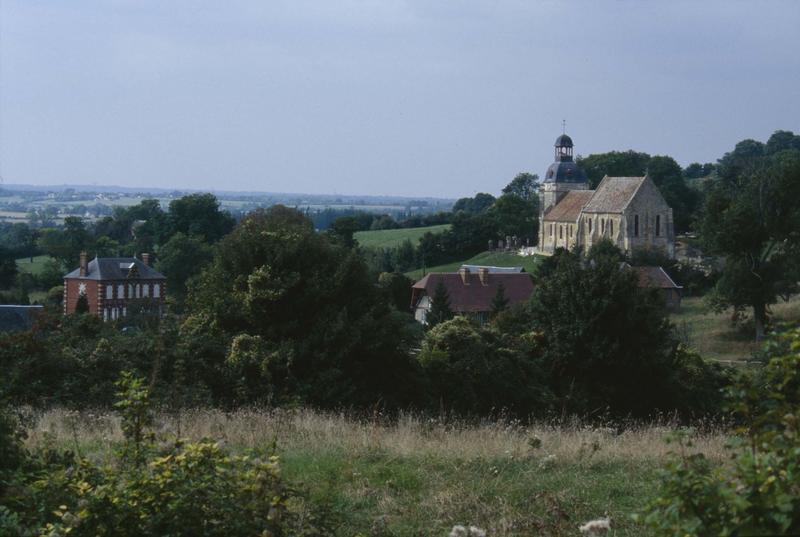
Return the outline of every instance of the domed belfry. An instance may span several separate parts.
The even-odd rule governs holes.
[[[608,239],[625,252],[643,248],[654,248],[663,250],[669,257],[674,257],[674,237],[672,209],[667,205],[659,190],[648,177],[613,177],[605,176],[595,190],[590,190],[588,180],[582,169],[573,161],[573,140],[564,133],[555,140],[555,160],[548,168],[541,183],[539,194],[540,198],[539,230],[537,253],[551,255],[558,247],[571,250],[577,247],[586,250],[599,240]]]

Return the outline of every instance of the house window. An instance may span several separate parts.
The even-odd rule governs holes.
[[[128,298],[133,298],[134,296],[134,286],[133,284],[129,284],[128,289]]]
[[[141,284],[137,284],[135,287],[135,296],[136,298],[140,298],[141,296]]]
[[[655,235],[660,237],[661,233],[661,226],[660,215],[656,215],[655,220]]]
[[[637,237],[639,236],[639,219],[638,214],[634,216],[634,236]]]
[[[153,295],[155,298],[159,298],[160,296],[160,284],[155,284],[153,287]]]
[[[149,284],[145,284],[143,287],[143,297],[149,297],[149,288],[150,288]]]
[[[125,288],[124,284],[119,284],[117,290],[117,298],[124,298],[124,294]]]
[[[113,285],[107,285],[106,288],[106,299],[113,299]]]

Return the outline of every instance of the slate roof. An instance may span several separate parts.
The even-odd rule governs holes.
[[[546,172],[543,181],[545,183],[583,183],[587,181],[584,171],[573,161],[571,157],[565,156],[562,159],[552,163]]]
[[[584,210],[585,212],[600,213],[621,213],[644,182],[647,177],[613,177],[605,176],[594,192],[594,194]]]
[[[43,307],[39,305],[29,306],[31,305],[0,305],[0,333],[8,333],[28,330],[32,327],[37,315],[43,312]]]
[[[465,268],[472,272],[477,273],[480,268],[484,268],[488,270],[490,274],[499,273],[518,273],[525,272],[525,269],[522,267],[502,267],[490,266],[476,265],[462,264],[460,268]]]
[[[496,295],[499,282],[503,283],[505,295],[511,305],[527,300],[533,292],[534,288],[532,279],[528,273],[490,273],[486,285],[482,284],[476,272],[470,272],[467,277],[468,286],[463,282],[461,275],[457,272],[450,273],[430,273],[417,282],[412,287],[412,308],[425,295],[433,297],[439,281],[443,282],[449,294],[450,306],[455,313],[474,313],[491,311],[491,304]]]
[[[637,275],[639,287],[667,289],[681,289],[682,287],[677,285],[664,270],[661,266],[637,266],[632,268]]]
[[[565,134],[561,134],[556,140],[554,144],[555,147],[573,147],[573,142],[571,138]]]
[[[544,216],[544,221],[576,222],[582,210],[591,199],[595,191],[589,190],[573,190],[568,192],[560,202],[551,208]]]
[[[88,263],[87,277],[80,277],[80,268],[76,269],[64,276],[65,279],[77,278],[78,279],[101,280],[123,280],[129,278],[143,280],[162,280],[167,278],[164,275],[147,265],[142,261],[134,257],[116,257],[112,258],[96,258]],[[136,274],[132,276],[130,268],[133,264],[136,269]]]

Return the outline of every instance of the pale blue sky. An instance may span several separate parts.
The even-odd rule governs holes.
[[[796,1],[465,1],[305,1],[221,0],[205,2],[182,0],[0,0],[0,172],[7,183],[89,183],[176,188],[445,196],[456,197],[482,191],[497,193],[519,170],[542,174],[552,159],[552,144],[565,117],[578,154],[628,148],[673,156],[681,163],[714,160],[744,137],[765,140],[776,129],[800,130],[800,2]]]

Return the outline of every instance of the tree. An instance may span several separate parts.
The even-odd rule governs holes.
[[[539,179],[538,175],[525,172],[520,173],[502,190],[503,194],[512,194],[517,196],[526,201],[530,202],[534,200],[538,200]]]
[[[474,198],[462,198],[456,201],[453,207],[453,212],[455,213],[461,211],[471,214],[482,214],[488,211],[489,209],[495,201],[495,197],[490,194],[484,193],[477,193]]]
[[[426,316],[426,321],[429,328],[432,328],[438,324],[453,318],[454,314],[450,307],[450,301],[447,289],[442,280],[439,280],[434,290],[431,307]]]
[[[535,240],[538,234],[538,198],[534,197],[530,200],[526,200],[515,194],[505,194],[496,200],[489,211],[489,216],[495,221],[495,239],[505,240],[507,236],[511,237],[515,236],[522,240]]]
[[[668,381],[674,374],[673,344],[670,328],[659,296],[647,290],[639,290],[634,272],[621,269],[618,259],[611,255],[602,255],[586,261],[578,253],[561,252],[551,273],[540,284],[532,296],[530,306],[534,329],[541,335],[544,365],[549,375],[549,382],[563,410],[568,412],[583,413],[609,408],[615,413],[644,415],[657,409],[676,408],[672,398],[673,388]]]
[[[497,290],[495,296],[492,301],[491,306],[491,317],[494,318],[500,313],[504,311],[508,308],[509,304],[509,300],[505,293],[505,287],[501,281],[498,285]]]
[[[201,237],[196,235],[190,236],[178,231],[158,250],[158,258],[155,264],[155,268],[167,276],[168,289],[170,290],[170,295],[180,299],[185,295],[187,282],[193,277],[198,275],[211,260],[213,255],[212,247]]]
[[[0,247],[0,289],[8,288],[14,283],[18,270],[14,256],[12,251],[1,246]]]
[[[586,157],[577,157],[576,162],[585,172],[591,188],[595,189],[605,175],[614,176],[641,176],[645,174],[650,158],[649,154],[630,150],[626,151],[613,151],[605,153],[593,154]]]
[[[354,238],[354,234],[361,229],[361,227],[357,219],[352,216],[344,216],[336,219],[328,229],[328,233],[331,238],[346,248],[352,248],[356,245],[356,241]]]
[[[693,216],[699,205],[699,193],[687,185],[682,170],[675,160],[667,156],[652,156],[648,162],[647,167],[647,174],[659,189],[666,202],[673,210],[674,227],[676,233],[684,233],[690,229]]]
[[[719,310],[732,307],[736,313],[752,307],[756,341],[763,338],[769,321],[769,307],[780,297],[785,298],[798,290],[800,255],[800,207],[795,200],[800,199],[800,151],[783,151],[769,157],[764,156],[763,145],[749,139],[738,144],[733,152],[726,154],[720,162],[724,179],[715,184],[707,197],[700,234],[708,251],[724,257],[725,263],[721,277],[714,289],[712,304]]]
[[[198,235],[211,243],[216,242],[231,231],[236,223],[229,213],[220,210],[220,205],[216,197],[211,193],[198,194],[185,196],[170,202],[168,216],[172,233],[181,232],[187,235]]]
[[[63,229],[49,229],[43,230],[39,239],[39,247],[48,255],[58,260],[64,269],[70,270],[76,266],[81,252],[90,249],[91,243],[91,238],[82,219],[78,217],[68,216],[65,220]]]

